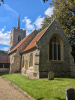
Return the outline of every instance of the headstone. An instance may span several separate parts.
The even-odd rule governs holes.
[[[53,80],[54,78],[54,74],[55,76],[54,72],[49,72],[48,75],[48,80]]]
[[[74,89],[73,88],[69,88],[65,90],[66,94],[66,100],[75,100],[75,96]]]

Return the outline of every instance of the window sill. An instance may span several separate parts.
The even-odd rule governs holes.
[[[33,66],[31,66],[27,69],[33,69]]]
[[[56,60],[49,60],[53,63],[65,63],[63,61],[59,60],[60,61]]]

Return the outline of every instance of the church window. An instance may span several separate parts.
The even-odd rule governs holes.
[[[54,37],[50,39],[49,48],[49,60],[61,60],[61,48],[60,43],[57,37],[54,36]]]
[[[21,37],[19,35],[18,40],[19,43],[21,41]]]
[[[33,54],[31,52],[30,57],[30,66],[33,66]]]
[[[24,66],[24,55],[22,58],[22,69]]]

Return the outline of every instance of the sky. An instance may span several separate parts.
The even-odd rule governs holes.
[[[50,0],[44,3],[43,0],[4,0],[4,5],[3,3],[0,7],[0,50],[8,51],[10,43],[10,34],[13,27],[17,27],[18,16],[20,13],[20,28],[25,29],[26,31],[26,35],[30,34],[35,28],[36,30],[41,28],[42,20],[43,22],[44,17],[48,15],[49,16],[51,16],[53,13],[53,7],[50,7],[49,3],[52,1]]]

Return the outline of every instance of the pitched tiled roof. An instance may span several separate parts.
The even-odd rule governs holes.
[[[48,27],[46,28],[45,29],[35,36],[35,37],[30,43],[22,52],[22,53],[35,47],[36,47],[35,42],[39,40],[43,34],[44,34]]]
[[[0,63],[9,63],[9,56],[6,54],[0,54]]]
[[[31,36],[32,36],[32,35],[36,30],[33,31],[33,32],[26,37],[21,41],[9,52],[7,53],[10,54],[14,51],[19,47],[23,44],[21,43],[24,43],[26,41],[27,43],[27,39]]]

